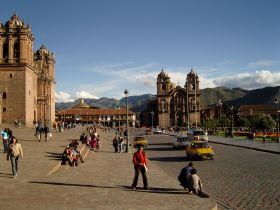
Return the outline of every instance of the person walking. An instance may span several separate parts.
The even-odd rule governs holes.
[[[50,130],[48,125],[47,124],[46,122],[44,126],[45,142],[47,142],[47,141],[49,137]]]
[[[9,137],[8,134],[8,130],[6,127],[2,132],[1,130],[1,134],[3,139],[3,149],[4,151],[2,152],[7,153],[8,147],[8,141]]]
[[[12,167],[13,178],[15,178],[17,177],[17,173],[19,168],[19,157],[20,155],[22,159],[23,157],[23,151],[21,145],[22,144],[19,144],[17,139],[14,137],[12,137],[12,140],[9,145],[7,156],[7,160],[9,160],[10,158]]]
[[[139,173],[141,172],[143,180],[144,189],[149,189],[148,186],[148,182],[146,173],[147,171],[147,162],[146,155],[144,151],[144,146],[142,145],[138,145],[138,151],[134,153],[133,158],[134,169],[135,173],[132,185],[131,186],[132,189],[136,189],[137,184],[138,180]]]

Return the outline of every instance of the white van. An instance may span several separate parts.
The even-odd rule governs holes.
[[[192,128],[188,130],[187,135],[190,139],[191,137],[191,140],[199,140],[203,141],[208,142],[208,137],[207,132],[206,132],[200,128]]]

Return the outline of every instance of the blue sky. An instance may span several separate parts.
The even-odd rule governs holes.
[[[16,11],[18,16],[31,26],[32,32],[35,38],[34,51],[43,44],[54,53],[56,61],[56,91],[57,101],[71,101],[79,97],[92,98],[110,97],[119,99],[126,88],[130,95],[138,95],[147,93],[156,94],[156,76],[163,69],[171,77],[171,81],[177,84],[184,85],[187,75],[193,67],[198,74],[201,82],[200,88],[223,86],[231,88],[238,87],[249,89],[280,85],[280,2],[276,0],[80,0],[50,0],[46,1],[34,0],[2,0],[0,10],[0,21],[5,24]]]

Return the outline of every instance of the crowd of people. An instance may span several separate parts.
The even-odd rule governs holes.
[[[67,164],[71,166],[71,167],[78,166],[79,162],[84,163],[84,161],[80,151],[79,150],[79,144],[78,140],[74,140],[67,146],[63,152],[62,156],[62,160],[61,165],[65,165]]]

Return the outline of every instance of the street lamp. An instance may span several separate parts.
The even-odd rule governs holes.
[[[128,93],[129,93],[127,89],[125,89],[124,94],[126,98],[126,136],[127,142],[126,153],[130,152],[129,151],[129,140],[128,125]]]
[[[231,108],[231,136],[233,139],[233,106],[231,106],[230,110]]]
[[[118,130],[119,138],[121,136],[120,127],[120,106],[118,106]]]
[[[154,111],[152,109],[151,114],[151,126],[153,129],[153,121],[154,115]]]
[[[218,111],[220,111],[219,116],[219,122],[221,123],[222,107],[223,103],[222,103],[221,99],[218,99],[218,105],[220,106],[220,110]]]
[[[10,120],[10,127],[11,125],[11,113],[12,109],[13,108],[9,107]]]
[[[274,100],[275,103],[277,107],[277,142],[279,142],[279,120],[278,111],[278,107],[279,101],[277,96]]]

